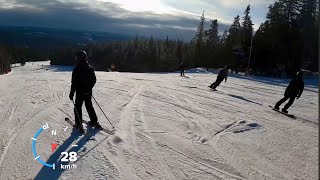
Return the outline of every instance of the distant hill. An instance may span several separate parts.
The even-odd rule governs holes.
[[[110,33],[106,32],[86,31],[81,30],[59,29],[54,28],[32,27],[3,26],[0,26],[0,44],[9,45],[16,47],[26,48],[41,49],[49,49],[63,47],[78,45],[86,44],[90,42],[108,42],[116,40],[126,40],[132,38],[131,36],[119,34]]]

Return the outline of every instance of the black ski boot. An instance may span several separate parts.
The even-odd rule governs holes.
[[[286,109],[282,108],[282,112],[287,114],[288,112]]]
[[[94,127],[98,129],[103,129],[102,126],[98,123],[100,122],[98,122],[94,124]]]
[[[90,121],[86,124],[92,127],[94,127],[94,123],[91,121]]]
[[[81,128],[81,126],[77,124],[76,124],[73,126],[77,129]]]
[[[83,127],[81,127],[78,129],[81,134],[85,134],[85,131]]]
[[[97,122],[98,123],[92,123],[94,122],[90,121],[88,123],[89,126],[94,127],[98,129],[102,129],[101,125]]]
[[[78,124],[74,125],[74,126],[81,134],[85,134],[85,131],[82,125],[76,125]]]
[[[274,109],[279,111],[279,106],[274,106]]]

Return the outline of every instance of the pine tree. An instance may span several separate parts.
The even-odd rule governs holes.
[[[299,11],[301,3],[301,0],[279,0],[279,2],[282,6],[283,10],[282,8],[284,14],[286,18],[285,21],[289,27],[289,28],[293,28],[296,27],[297,23],[298,15],[299,15]]]
[[[214,21],[211,21],[210,29],[209,29],[205,31],[206,41],[207,46],[211,48],[209,49],[216,48],[218,46],[220,39],[220,37],[218,33],[218,28],[219,30],[217,20],[212,20]]]
[[[226,42],[228,35],[228,30],[225,30],[222,36],[221,37],[220,42],[220,46],[224,46]]]
[[[204,27],[205,19],[204,14],[204,10],[200,18],[200,22],[198,26],[197,31],[193,39],[193,41],[195,44],[195,58],[194,56],[195,61],[195,65],[198,66],[202,66],[206,63],[203,62],[207,61],[205,59],[204,44],[204,39],[205,37],[204,30],[205,32]]]
[[[238,14],[234,19],[234,20],[228,32],[229,34],[227,40],[228,38],[228,43],[229,43],[233,46],[240,46],[241,42],[241,33],[240,18]]]
[[[316,70],[317,64],[318,63],[317,58],[317,26],[317,0],[302,0],[302,3],[300,9],[300,14],[298,18],[299,25],[301,33],[302,47],[302,51],[301,64],[303,68],[308,68],[308,65],[312,70]],[[311,63],[313,63],[313,67]]]
[[[228,32],[227,43],[226,42],[227,52],[228,52],[232,51],[234,55],[230,60],[229,58],[230,63],[234,64],[235,65],[239,67],[237,68],[243,68],[245,67],[241,67],[243,63],[244,62],[240,62],[243,60],[244,53],[243,52],[243,48],[241,43],[242,41],[241,31],[240,18],[238,14],[234,19],[233,23],[230,28]]]
[[[244,15],[242,25],[242,45],[246,54],[248,55],[249,47],[251,45],[251,41],[253,34],[253,26],[250,14],[250,4],[249,4],[244,12]]]
[[[11,58],[11,54],[8,49],[8,48],[0,46],[0,74],[7,73],[11,70],[10,64]]]
[[[178,42],[177,47],[177,51],[176,52],[179,63],[183,62],[182,61],[182,42]]]
[[[148,42],[148,51],[149,51],[148,53],[150,56],[151,61],[155,62],[156,60],[156,49],[154,40],[153,36],[151,36]]]
[[[203,45],[204,37],[205,37],[204,32],[204,25],[205,21],[204,12],[203,10],[202,16],[200,18],[200,22],[198,26],[197,31],[194,37],[194,42],[195,42],[197,46],[199,46]]]
[[[280,26],[284,24],[285,20],[286,17],[285,17],[282,5],[278,2],[273,3],[275,4],[269,6],[269,10],[266,16],[267,20],[271,27],[278,30],[280,27]]]
[[[209,29],[205,31],[206,43],[205,41],[206,47],[206,52],[207,58],[206,63],[207,67],[210,66],[214,66],[214,61],[216,61],[216,57],[217,53],[220,43],[220,38],[218,30],[218,25],[217,20],[212,20],[214,21],[211,21],[210,29]]]

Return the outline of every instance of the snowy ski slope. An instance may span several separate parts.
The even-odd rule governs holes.
[[[289,112],[298,118],[293,119],[272,111],[269,107],[282,97],[288,81],[262,78],[229,77],[227,83],[221,83],[216,92],[210,91],[207,86],[217,77],[213,74],[187,74],[190,78],[180,77],[178,73],[147,74],[106,72],[96,72],[98,81],[94,89],[94,95],[117,130],[114,135],[99,133],[89,128],[86,136],[80,136],[64,121],[64,117],[73,116],[72,110],[73,104],[68,98],[71,75],[70,68],[62,67],[36,66],[28,63],[23,67],[14,67],[12,73],[0,76],[0,180],[17,179],[140,179],[146,180],[153,179],[304,179],[318,179],[318,95],[317,80],[307,80],[305,90],[300,99],[296,100]],[[37,141],[37,150],[42,159],[50,163],[57,162],[62,151],[72,150],[78,152],[77,169],[64,170],[60,169],[53,170],[43,166],[35,160],[31,150],[31,139],[37,130],[46,123],[50,124],[50,129],[57,129],[57,136],[53,136],[49,133],[42,133]],[[100,122],[104,127],[111,127],[95,103],[94,105]],[[50,145],[54,142],[59,145],[52,154]],[[84,119],[89,120],[89,118],[84,107]],[[64,131],[69,126],[68,130]]]

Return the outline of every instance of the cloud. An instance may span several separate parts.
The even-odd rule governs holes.
[[[204,1],[208,3],[211,3],[218,4],[222,7],[229,8],[239,8],[237,7],[247,6],[249,3],[252,6],[263,6],[271,4],[276,0],[226,0],[222,1],[218,0],[201,0]]]
[[[227,4],[219,3],[223,1],[212,0],[218,4],[213,4],[208,0],[202,0],[196,1],[190,0],[180,1],[154,0],[145,1],[139,0],[134,1],[128,0],[53,0],[49,1],[37,0],[0,0],[0,25],[23,26],[34,26],[63,28],[85,30],[93,30],[110,32],[115,33],[123,33],[133,35],[139,34],[140,35],[159,37],[166,37],[166,36],[188,40],[192,38],[199,23],[199,19],[202,12],[202,7],[212,7],[206,11],[206,17],[208,21],[205,25],[209,26],[209,20],[214,18],[218,19],[220,31],[222,32],[229,27],[230,22],[233,20],[233,17],[226,18],[220,11],[222,6],[230,6]],[[229,1],[240,4],[234,0]]]
[[[86,30],[94,30],[111,32],[116,33],[122,33],[134,35],[154,35],[154,37],[168,35],[173,37],[177,34],[177,30],[181,34],[180,38],[187,40],[191,39],[194,34],[193,28],[197,26],[199,20],[192,17],[190,18],[183,14],[157,14],[153,12],[134,12],[124,9],[118,4],[108,2],[96,1],[59,1],[57,0],[48,2],[39,0],[22,0],[18,1],[0,1],[2,5],[0,9],[0,25],[23,26],[36,26],[47,27],[68,28]]]
[[[265,17],[267,13],[269,5],[274,3],[277,0],[195,0],[183,0],[182,2],[178,0],[174,1],[170,0],[163,0],[164,3],[178,9],[195,14],[201,14],[204,9],[206,18],[211,19],[218,19],[219,22],[225,24],[231,24],[235,16],[239,15],[242,17],[245,9],[248,4],[252,5],[251,6],[251,16],[256,30],[260,24],[265,21]]]

